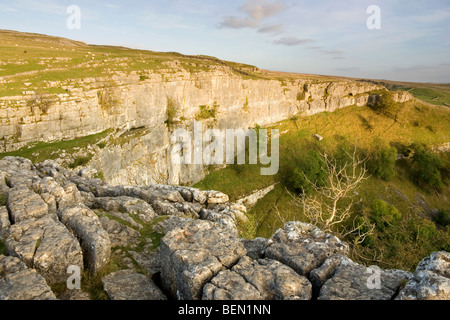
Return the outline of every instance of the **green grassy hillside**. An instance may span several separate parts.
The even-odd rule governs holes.
[[[331,113],[323,113],[308,117],[301,117],[285,121],[273,127],[285,132],[280,139],[280,172],[275,176],[259,176],[259,165],[232,166],[213,172],[195,186],[200,188],[220,190],[229,194],[235,200],[278,181],[276,188],[257,203],[249,212],[251,223],[242,227],[242,235],[251,238],[257,236],[268,237],[286,221],[293,220],[308,221],[299,208],[293,204],[293,200],[282,177],[290,174],[295,160],[304,158],[310,150],[323,150],[330,154],[336,154],[341,146],[351,146],[356,144],[362,153],[370,150],[376,141],[382,141],[395,147],[399,153],[406,153],[409,146],[414,143],[424,144],[430,147],[439,146],[450,141],[450,109],[426,105],[416,101],[412,101],[402,105],[396,120],[375,112],[368,107],[350,107]],[[440,154],[446,161],[442,174],[445,186],[438,191],[423,188],[414,183],[411,175],[411,159],[396,161],[394,177],[388,182],[373,176],[360,185],[354,196],[353,217],[361,216],[370,217],[372,204],[378,200],[382,200],[396,208],[401,213],[402,221],[396,225],[382,230],[376,229],[374,234],[358,250],[358,256],[352,257],[364,263],[376,263],[385,267],[413,269],[421,259],[432,251],[450,249],[450,227],[446,227],[446,223],[435,223],[436,215],[444,215],[445,220],[450,210],[450,163],[448,154]],[[313,134],[319,134],[325,138],[320,142],[312,138]]]
[[[24,91],[37,90],[42,93],[62,93],[66,91],[60,86],[73,84],[75,79],[102,77],[107,78],[117,74],[128,75],[132,74],[140,76],[141,80],[145,80],[149,72],[170,72],[184,70],[192,73],[211,70],[212,67],[222,66],[239,76],[250,78],[262,78],[263,76],[255,67],[239,63],[220,60],[216,58],[207,56],[189,56],[174,52],[167,53],[132,49],[123,47],[90,45],[72,40],[44,35],[18,32],[6,30],[0,30],[0,78],[5,80],[0,89],[0,97],[18,95]],[[61,82],[55,86],[49,82]]]

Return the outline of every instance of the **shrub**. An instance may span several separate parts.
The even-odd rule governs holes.
[[[52,107],[53,103],[53,102],[50,97],[42,92],[38,91],[34,95],[31,99],[27,101],[27,105],[32,108],[34,107],[38,107],[41,111],[43,114],[47,114],[48,110]]]
[[[385,115],[385,116],[396,119],[397,114],[399,110],[399,104],[395,101],[393,92],[388,91],[384,93],[383,93],[374,105],[370,106],[373,110]]]
[[[106,143],[105,142],[101,142],[96,145],[101,149],[104,149],[106,147]]]
[[[206,105],[203,105],[199,106],[199,113],[197,113],[196,118],[196,120],[201,120],[205,119],[216,118],[216,114],[219,107],[216,102],[211,108]]]
[[[438,224],[444,227],[449,226],[450,224],[450,210],[440,210],[436,215],[433,220]]]
[[[373,202],[371,206],[371,219],[379,230],[382,231],[388,227],[396,224],[401,221],[402,217],[401,213],[394,206],[387,203],[383,201],[378,199]]]
[[[8,196],[3,194],[0,194],[0,206],[4,206],[6,205],[8,200]]]
[[[374,148],[366,164],[369,173],[383,180],[388,181],[394,177],[395,173],[395,163],[397,159],[397,150],[395,147],[391,147],[387,145],[384,145],[380,142],[375,142]]]
[[[413,181],[420,187],[440,189],[443,187],[443,183],[441,173],[441,169],[444,169],[445,165],[444,161],[437,155],[425,149],[425,147],[421,145],[412,145],[411,148],[414,152],[412,168],[412,173]]]
[[[0,239],[0,255],[5,255],[7,254],[6,245],[4,241]]]
[[[289,188],[299,192],[309,193],[313,191],[313,187],[308,181],[308,180],[314,183],[318,187],[324,186],[327,176],[326,170],[326,166],[322,158],[318,152],[314,150],[310,150],[307,155],[296,160],[295,166],[290,170],[285,177],[285,182]]]
[[[101,108],[107,111],[111,109],[115,106],[120,102],[118,98],[115,95],[113,88],[105,88],[98,91],[97,92],[98,102]]]
[[[168,97],[167,100],[166,114],[167,118],[165,122],[166,124],[169,128],[174,124],[174,120],[177,114],[178,110],[178,108],[175,100],[171,98]]]
[[[91,155],[87,155],[89,156],[80,156],[75,159],[74,162],[69,165],[69,167],[73,169],[79,167],[79,166],[83,166],[89,163],[93,156]]]
[[[298,92],[297,95],[297,101],[301,101],[305,100],[306,96],[305,92]]]

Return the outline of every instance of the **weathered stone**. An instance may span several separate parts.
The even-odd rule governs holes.
[[[347,257],[340,255],[334,255],[329,258],[325,260],[321,266],[315,269],[310,272],[309,279],[311,282],[316,295],[318,295],[320,289],[327,280],[333,276],[335,271],[336,267],[344,261],[348,259]]]
[[[139,232],[131,228],[116,221],[110,219],[104,216],[99,219],[104,230],[108,233],[112,248],[113,247],[117,246],[121,246],[124,244],[130,244],[138,240],[140,236]]]
[[[206,191],[194,190],[193,193],[193,201],[196,201],[197,203],[204,204],[207,202],[208,196],[208,192]]]
[[[378,268],[372,267],[367,268],[346,258],[341,260],[340,264],[335,268],[334,275],[328,280],[325,283],[320,290],[318,300],[390,300],[394,298],[398,292],[403,282],[407,280],[408,274],[382,270]]]
[[[252,240],[242,240],[242,242],[247,252],[247,256],[248,256],[253,259],[259,259],[264,257],[266,248],[267,246],[268,240],[264,238],[259,237]]]
[[[7,250],[9,254],[18,257],[29,267],[35,268],[50,283],[58,283],[67,279],[67,268],[71,265],[75,265],[83,269],[83,257],[80,245],[75,237],[66,229],[62,223],[47,215],[38,219],[28,219],[15,224],[10,227],[10,234],[6,241]]]
[[[229,200],[229,199],[228,195],[218,191],[209,191],[207,194],[207,201],[208,205],[213,204],[223,204],[228,202]]]
[[[34,270],[29,268],[21,261],[15,257],[0,255],[0,300],[55,300],[56,298],[51,289],[47,284],[44,278]]]
[[[249,283],[241,276],[235,272],[228,270],[222,271],[203,287],[203,291],[202,300],[262,300],[261,294],[253,285]]]
[[[193,190],[189,188],[179,187],[178,186],[177,190],[186,202],[192,202],[194,198],[193,195]]]
[[[54,178],[47,176],[40,180],[35,181],[32,188],[42,195],[47,194],[54,196],[58,209],[61,210],[68,206],[73,206],[83,202],[83,198],[80,192],[77,187],[77,185],[65,179],[61,180],[60,178],[58,182]]]
[[[336,237],[330,234],[327,234],[311,224],[307,224],[299,222],[288,222],[280,229],[276,231],[269,241],[265,254],[266,258],[275,259],[285,264],[293,269],[301,275],[308,277],[310,272],[320,266],[326,259],[334,254],[344,254],[348,253],[349,248],[347,244],[341,241]]]
[[[12,188],[9,193],[7,205],[13,223],[17,223],[27,219],[44,217],[44,215],[48,214],[48,206],[40,196],[28,188],[23,188],[20,187],[16,188]]]
[[[202,210],[202,206],[197,203],[183,202],[181,203],[174,203],[172,204],[178,211],[183,213],[185,216],[195,218],[193,219],[198,219],[199,217],[199,212]]]
[[[450,300],[450,253],[444,252],[433,252],[430,256],[423,259],[418,265],[413,277],[407,282],[405,286],[400,292],[397,298],[399,300]]]
[[[160,221],[156,222],[154,226],[154,229],[156,232],[166,234],[173,230],[177,228],[183,228],[188,225],[192,223],[195,219],[190,218],[174,216],[163,216]]]
[[[147,246],[144,246],[144,250],[138,252],[136,251],[128,251],[139,266],[143,268],[149,276],[153,276],[161,271],[160,258],[159,247],[155,249],[152,249]],[[149,246],[154,246],[150,241]]]
[[[261,294],[262,298],[268,300],[284,300],[288,299],[303,300],[309,300],[312,296],[312,286],[306,277],[300,275],[290,268],[275,260],[265,259],[253,260],[248,257],[244,257],[231,269],[246,279],[245,280],[255,286]]]
[[[7,232],[11,224],[9,218],[9,214],[7,209],[6,206],[1,206],[0,209],[0,239],[2,239],[6,237],[7,236]]]
[[[136,273],[131,270],[122,270],[110,274],[102,278],[104,288],[111,300],[165,300],[167,299],[161,290],[155,285],[153,281],[143,274]]]
[[[152,206],[157,215],[163,216],[166,215],[180,216],[184,216],[184,213],[179,211],[175,206],[174,204],[168,201],[156,200],[152,201]]]
[[[80,191],[80,192],[82,199],[82,203],[83,203],[88,207],[92,209],[95,208],[96,203],[96,199],[92,192]]]
[[[59,301],[60,300],[75,301],[86,301],[91,300],[89,293],[86,292],[80,289],[75,289],[71,290],[66,290],[65,292],[58,296]]]
[[[129,214],[121,212],[120,212],[113,211],[108,213],[113,217],[117,218],[124,221],[124,223],[128,224],[132,227],[138,229],[142,229],[143,227],[143,225],[135,221]]]
[[[219,272],[224,268],[229,268],[246,253],[244,246],[234,234],[212,222],[200,220],[194,220],[182,229],[180,228],[175,229],[166,234],[161,240],[160,252],[161,260],[161,277],[164,288],[173,296],[183,300],[201,299],[203,286]]]
[[[151,192],[151,198],[149,202],[153,203],[153,201],[158,200],[162,201],[179,202],[184,202],[184,199],[178,191],[177,189],[170,186],[166,186],[154,185],[155,186],[151,186],[145,187],[145,190]]]
[[[111,242],[107,233],[103,228],[96,214],[88,208],[83,206],[77,206],[75,207],[67,207],[62,211],[58,212],[60,219],[66,226],[70,230],[74,233],[81,243],[85,259],[85,263],[92,273],[95,273],[109,262],[111,251]]]
[[[113,211],[124,212],[135,215],[140,216],[145,216],[144,221],[150,221],[157,216],[152,207],[152,206],[145,201],[141,199],[134,198],[127,196],[120,196],[118,197],[103,197],[95,198],[94,202],[95,207],[103,209],[107,211]]]
[[[207,220],[218,223],[221,227],[227,228],[229,229],[236,234],[237,234],[237,229],[235,221],[228,213],[230,212],[226,211],[217,212],[207,209],[202,209],[199,215],[200,219]]]

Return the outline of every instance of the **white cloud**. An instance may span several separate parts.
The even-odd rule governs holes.
[[[300,39],[296,37],[284,37],[273,41],[273,43],[278,45],[293,46],[298,46],[303,45],[314,42],[314,40],[310,39]]]
[[[282,2],[269,2],[266,0],[248,0],[244,5],[239,8],[239,10],[247,15],[245,17],[229,16],[224,19],[220,25],[222,27],[238,29],[247,28],[260,28],[262,21],[277,14],[281,12],[287,8]]]

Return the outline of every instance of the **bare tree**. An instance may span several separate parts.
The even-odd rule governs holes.
[[[304,193],[301,196],[291,195],[294,200],[294,204],[301,208],[304,215],[310,222],[326,232],[334,231],[345,237],[350,234],[355,235],[354,244],[362,243],[367,235],[372,233],[374,227],[366,222],[362,219],[354,220],[351,228],[345,227],[343,223],[351,217],[351,210],[354,203],[354,192],[362,182],[368,178],[368,171],[365,166],[367,158],[361,159],[357,154],[357,150],[355,146],[353,153],[345,152],[348,159],[344,164],[339,163],[336,159],[332,159],[325,153],[321,153],[327,173],[326,183],[324,187],[317,187],[315,183],[310,181],[305,174],[306,181],[311,185],[316,192],[315,196],[309,196]]]

